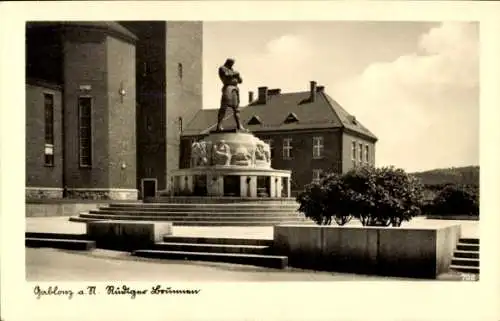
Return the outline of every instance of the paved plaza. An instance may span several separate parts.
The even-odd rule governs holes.
[[[361,275],[331,272],[322,272],[289,268],[280,270],[251,266],[226,263],[146,259],[133,256],[129,253],[97,249],[89,252],[78,252],[46,248],[26,248],[26,276],[28,281],[50,281],[54,280],[67,281],[104,281],[112,279],[117,279],[127,281],[146,281],[155,280],[178,281],[249,281],[253,282],[266,281],[349,281],[358,280],[362,281],[379,280],[402,280],[419,281],[412,279]],[[273,239],[273,227],[182,227],[174,227],[173,234],[181,236]],[[86,224],[70,222],[67,217],[50,217],[48,218],[26,218],[26,232],[41,232],[81,234],[86,232]],[[475,221],[453,221],[462,225],[462,237],[478,237],[479,223]],[[417,218],[403,226],[420,227],[424,228],[431,225],[450,224],[450,221],[432,220]],[[438,278],[442,280],[457,280],[459,276],[452,274],[445,274]],[[349,225],[359,225],[359,222],[353,221]]]
[[[280,270],[244,265],[209,262],[158,260],[133,257],[128,253],[102,250],[98,249],[91,252],[76,252],[44,248],[36,249],[26,248],[26,277],[28,281],[107,281],[111,280],[132,281],[171,281],[250,282],[273,281],[352,281],[357,280],[364,281],[388,279],[397,280],[413,280],[400,278],[385,278],[381,277],[339,273],[310,271],[291,268]]]
[[[241,227],[200,226],[174,226],[173,231],[173,235],[177,236],[198,237],[216,237],[239,238],[273,239],[273,227],[269,226]],[[86,233],[86,223],[70,222],[67,217],[30,217],[26,219],[26,232],[66,233],[73,234],[81,234]],[[422,217],[418,217],[409,222],[403,223],[402,228],[406,227],[423,228],[443,226],[448,225],[453,223],[460,224],[462,228],[462,237],[469,238],[479,238],[479,221],[461,221],[439,220],[430,220]],[[346,225],[351,226],[361,226],[361,222],[353,220]]]

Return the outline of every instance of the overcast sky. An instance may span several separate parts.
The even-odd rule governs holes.
[[[470,23],[362,22],[204,22],[204,90],[204,108],[217,108],[220,97],[220,82],[217,76],[217,69],[228,56],[236,59],[235,69],[241,72],[244,82],[241,87],[242,104],[246,104],[249,90],[257,91],[258,86],[281,88],[283,92],[309,90],[309,81],[314,80],[325,87],[326,92],[373,132],[379,139],[376,148],[376,166],[392,165],[412,171],[454,166],[478,165],[479,161],[479,90],[478,25]]]

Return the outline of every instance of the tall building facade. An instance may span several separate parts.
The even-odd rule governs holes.
[[[155,181],[157,188],[166,188],[167,172],[178,167],[179,152],[180,124],[188,120],[202,105],[202,22],[155,22],[116,22],[28,23],[26,29],[26,194],[28,198],[137,199],[143,186],[143,180]]]
[[[179,150],[182,127],[187,123],[202,106],[202,71],[203,29],[202,22],[168,21],[145,22],[120,22],[139,37],[136,45],[137,123],[137,187],[141,189],[143,179],[150,179],[157,180],[157,186],[159,190],[167,189],[169,181],[167,177],[170,170],[179,168]]]

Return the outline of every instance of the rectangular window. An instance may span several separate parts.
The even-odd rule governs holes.
[[[368,164],[370,160],[369,155],[369,146],[367,145],[365,145],[365,162]]]
[[[321,179],[322,170],[320,169],[313,169],[312,172],[312,182],[315,183],[319,183]]]
[[[271,156],[270,154],[271,158],[272,160],[274,156],[274,152],[273,139],[264,139],[263,141],[267,144],[269,145]]]
[[[80,167],[91,167],[92,163],[92,134],[91,136],[92,128],[91,114],[92,104],[92,98],[84,96],[79,98],[78,102],[79,112],[79,149]]]
[[[283,159],[291,159],[292,157],[292,139],[290,138],[284,138],[283,141]]]
[[[356,151],[357,151],[356,147],[356,143],[354,140],[352,143],[351,154],[351,158],[354,162],[356,159]]]
[[[181,79],[182,81],[183,75],[183,67],[182,63],[178,63],[178,75],[179,79]]]
[[[54,166],[54,95],[45,93],[44,96],[44,149],[44,154],[45,158],[44,162],[46,166]]]
[[[318,159],[323,157],[324,145],[324,141],[322,136],[318,137],[313,137],[313,158]]]
[[[360,142],[358,145],[358,153],[359,163],[362,163],[363,161],[363,146]]]

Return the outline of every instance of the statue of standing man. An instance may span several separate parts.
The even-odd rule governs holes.
[[[233,70],[233,66],[235,62],[235,59],[228,58],[223,66],[219,67],[218,71],[219,77],[223,84],[221,101],[220,108],[218,113],[217,132],[222,130],[221,124],[225,116],[228,107],[233,110],[233,114],[236,124],[236,128],[239,130],[245,130],[242,126],[240,121],[239,110],[239,101],[240,103],[238,84],[242,84],[242,79],[240,75],[237,71]]]

